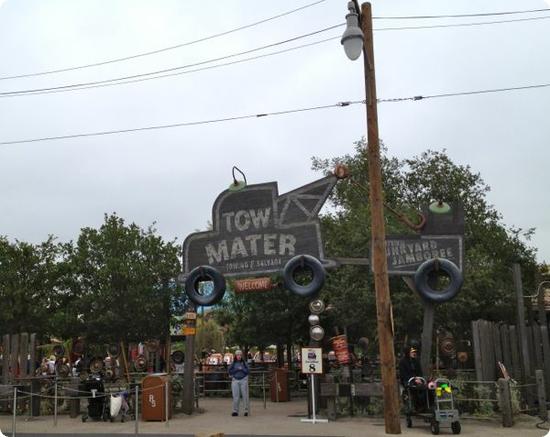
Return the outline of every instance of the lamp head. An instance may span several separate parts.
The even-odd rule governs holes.
[[[362,51],[363,47],[364,36],[362,31],[359,26],[359,16],[355,8],[355,3],[351,0],[348,4],[349,13],[346,16],[346,28],[341,39],[341,43],[344,47],[344,50],[347,56],[350,60],[354,60],[358,59]]]

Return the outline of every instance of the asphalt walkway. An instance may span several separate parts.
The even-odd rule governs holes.
[[[236,436],[261,436],[266,437],[285,436],[380,437],[385,435],[383,418],[343,418],[325,423],[305,423],[300,421],[307,411],[304,400],[281,403],[267,403],[267,408],[263,408],[263,402],[254,400],[251,405],[251,415],[247,417],[231,417],[231,399],[201,399],[200,407],[203,412],[190,416],[179,414],[172,418],[167,425],[163,422],[138,422],[138,433],[148,437],[161,436],[206,437],[218,433],[224,433],[225,437]],[[123,436],[135,436],[135,422],[82,422],[80,418],[72,419],[67,415],[59,415],[56,427],[52,416],[44,416],[30,419],[24,416],[17,417],[16,436],[25,437],[45,436],[50,437],[73,435],[85,437],[112,435]],[[462,428],[461,435],[491,437],[542,437],[548,432],[536,428],[537,418],[524,417],[512,428],[503,428],[498,421],[461,420]],[[432,436],[429,427],[416,421],[411,429],[406,428],[403,419],[402,434],[408,436]],[[12,416],[0,415],[0,428],[5,435],[11,436],[12,426]],[[451,429],[441,429],[441,435],[452,435]]]

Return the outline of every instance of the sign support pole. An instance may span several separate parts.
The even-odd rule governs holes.
[[[195,335],[186,335],[185,344],[184,378],[183,385],[183,400],[182,405],[184,413],[189,415],[193,414],[194,406],[194,365],[193,361],[195,352],[194,349],[194,345]]]
[[[311,394],[312,414],[312,418],[310,419],[301,419],[301,422],[306,422],[315,424],[316,423],[327,423],[328,419],[317,418],[316,416],[316,412],[315,379],[315,374],[311,373],[310,383],[311,385]]]

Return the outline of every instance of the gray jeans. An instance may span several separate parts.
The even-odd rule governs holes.
[[[234,413],[239,413],[239,409],[240,399],[242,395],[244,407],[244,412],[247,413],[249,412],[249,403],[248,380],[248,376],[240,380],[233,379],[231,384],[233,401],[232,407]]]

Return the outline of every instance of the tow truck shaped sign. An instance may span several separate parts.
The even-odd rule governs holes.
[[[223,191],[215,201],[212,213],[213,230],[190,234],[183,243],[184,273],[188,274],[196,266],[211,266],[227,277],[257,276],[281,271],[289,260],[298,255],[310,255],[325,263],[329,263],[324,257],[318,214],[337,181],[337,177],[331,175],[279,196],[277,181],[248,186],[240,191]]]

